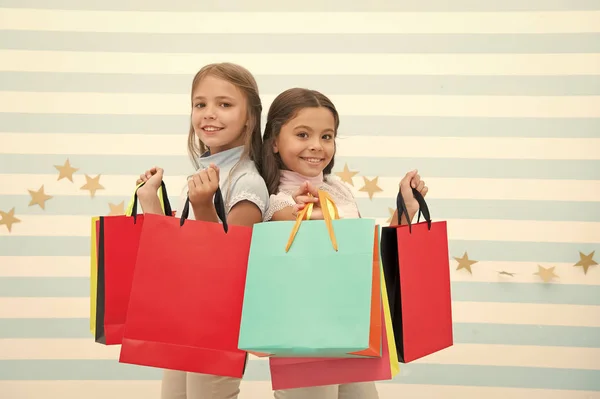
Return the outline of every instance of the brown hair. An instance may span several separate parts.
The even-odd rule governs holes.
[[[260,141],[261,137],[261,121],[262,105],[256,81],[252,74],[245,68],[236,64],[224,62],[225,63],[215,63],[204,66],[195,76],[192,83],[191,96],[193,98],[193,92],[202,79],[208,76],[212,76],[229,82],[242,91],[245,96],[247,104],[248,118],[247,128],[244,134],[246,139],[244,153],[242,156],[247,155],[253,160],[257,158],[253,151],[253,146],[251,142],[256,136]],[[188,138],[188,153],[196,169],[200,167],[198,159],[203,153],[207,151],[207,147],[196,137],[195,131],[190,117],[190,126]]]
[[[324,107],[331,111],[333,115],[335,123],[335,136],[337,136],[337,132],[339,125],[339,115],[334,105],[329,98],[318,91],[300,88],[293,88],[285,91],[278,95],[271,104],[268,114],[262,142],[253,137],[252,142],[252,153],[256,156],[255,162],[257,167],[267,186],[270,195],[278,193],[280,174],[280,170],[285,168],[278,153],[274,153],[273,148],[274,141],[280,133],[282,126],[292,119],[303,109],[311,107]],[[329,164],[324,168],[323,172],[324,176],[330,174],[334,165],[334,156]]]

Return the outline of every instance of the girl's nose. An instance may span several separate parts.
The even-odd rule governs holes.
[[[314,140],[310,142],[309,149],[312,151],[320,151],[322,148],[320,140]]]
[[[207,119],[215,119],[215,115],[216,116],[214,107],[210,105],[207,105],[204,109],[204,118]]]

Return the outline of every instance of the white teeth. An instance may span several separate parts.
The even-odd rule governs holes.
[[[222,129],[223,128],[210,127],[206,127],[204,128],[203,129],[203,130],[212,132],[213,131],[217,131]]]
[[[321,162],[323,160],[320,158],[302,158],[305,160],[310,163],[314,163],[316,164]]]

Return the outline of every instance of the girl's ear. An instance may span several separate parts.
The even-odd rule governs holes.
[[[277,142],[275,139],[273,142],[273,151],[274,153],[278,153],[279,152],[277,144]]]

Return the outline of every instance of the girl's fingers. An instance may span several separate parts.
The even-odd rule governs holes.
[[[207,169],[206,173],[207,177],[210,182],[214,182],[218,183],[219,180],[217,170],[211,167],[212,168]]]
[[[318,197],[318,189],[314,187],[311,183],[307,182],[306,183],[306,191],[311,194],[315,197]]]
[[[413,177],[411,184],[412,189],[413,188],[417,188],[419,185],[421,181],[420,176],[421,175],[417,174]]]
[[[194,187],[200,186],[202,183],[202,182],[199,175],[197,174],[193,175],[193,176],[191,180],[193,183]]]
[[[296,198],[296,202],[299,203],[314,203],[318,202],[318,198],[314,197],[306,196],[300,196]]]

